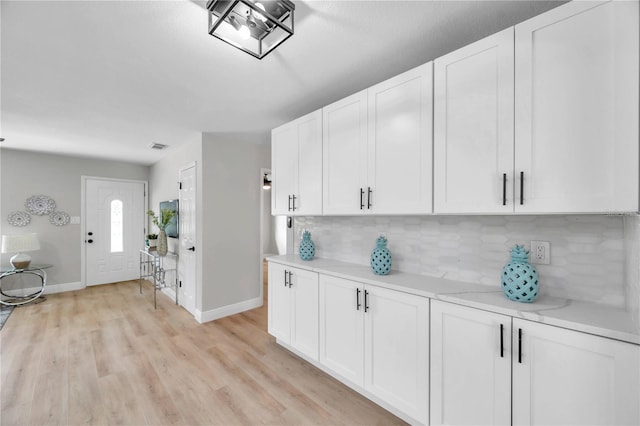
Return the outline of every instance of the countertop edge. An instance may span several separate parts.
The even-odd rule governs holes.
[[[547,297],[530,304],[509,301],[502,293],[501,289],[479,284],[450,280],[444,278],[393,271],[388,276],[376,276],[365,266],[327,259],[315,259],[311,261],[303,261],[293,255],[267,256],[268,261],[336,277],[360,282],[420,296],[513,317],[559,327],[634,344],[640,346],[640,329],[634,322],[630,312],[615,307],[565,299]]]

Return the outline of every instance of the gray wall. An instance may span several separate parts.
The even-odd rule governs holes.
[[[149,173],[149,167],[136,164],[107,161],[85,158],[36,153],[17,150],[1,149],[0,160],[0,234],[37,233],[41,244],[41,250],[29,253],[35,263],[50,263],[55,266],[48,270],[48,285],[74,283],[81,281],[81,226],[71,224],[60,227],[52,225],[46,216],[32,216],[30,224],[24,227],[15,227],[8,224],[7,217],[12,211],[25,211],[25,200],[32,195],[47,195],[55,200],[57,209],[73,216],[81,216],[81,176],[90,176],[147,180]],[[2,255],[1,260],[2,265],[8,265],[11,255]]]
[[[260,168],[269,168],[270,160],[269,135],[247,134],[212,134],[204,133],[203,138],[203,177],[203,241],[201,245],[204,258],[203,268],[202,302],[200,309],[204,312],[257,298],[261,295],[260,270],[260,196],[262,189],[260,182]]]

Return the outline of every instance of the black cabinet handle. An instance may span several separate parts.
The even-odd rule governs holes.
[[[372,191],[370,187],[368,187],[367,200],[367,208],[370,209],[371,209],[372,205],[371,203],[371,199]]]
[[[500,357],[502,358],[504,357],[504,353],[503,348],[504,348],[503,343],[503,331],[504,327],[503,324],[500,324]]]
[[[523,329],[519,328],[518,333],[518,363],[522,363],[521,349],[522,345],[522,330]]]
[[[290,194],[288,197],[288,211],[291,211],[291,204],[292,198]]]
[[[295,202],[296,200],[296,196],[294,195],[292,195],[292,211],[295,211],[296,210],[296,206]]]
[[[503,206],[506,206],[506,190],[507,174],[505,173],[503,173]]]
[[[361,291],[358,287],[357,289],[356,296],[356,309],[359,310],[360,310],[361,305],[360,300],[360,295]]]
[[[195,246],[193,246],[189,248],[186,249],[193,252],[195,252]]]
[[[289,271],[289,278],[288,287],[291,288],[292,286],[292,277],[293,275],[291,271]]]
[[[364,312],[368,312],[369,308],[369,304],[368,297],[369,293],[366,289],[364,292]]]
[[[287,287],[288,285],[287,279],[288,277],[288,272],[286,269],[284,272],[284,286]]]
[[[520,173],[520,205],[523,205],[524,201],[524,194],[523,196],[524,188],[524,173],[522,170]]]
[[[360,188],[360,209],[363,210],[364,208],[364,203],[363,199],[364,195],[364,189],[362,188]]]

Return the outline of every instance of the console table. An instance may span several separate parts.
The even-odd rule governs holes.
[[[47,276],[45,270],[46,269],[54,266],[50,264],[31,264],[26,268],[20,269],[16,269],[12,267],[0,267],[0,294],[7,299],[3,300],[0,297],[0,304],[11,306],[20,306],[32,302],[40,297],[44,292],[46,285]],[[34,293],[22,296],[6,294],[2,288],[2,279],[18,274],[28,274],[38,276],[41,282],[41,287],[37,289]]]
[[[178,304],[178,255],[175,253],[168,253],[164,256],[160,256],[156,251],[150,250],[140,250],[140,273],[139,282],[140,292],[142,295],[142,280],[146,278],[152,278],[152,284],[154,288],[154,309],[157,309],[157,304],[156,293],[158,289],[169,288],[175,290],[175,303]],[[164,264],[167,257],[174,260],[174,267],[166,268]],[[174,274],[174,279],[167,281],[166,275],[168,271]]]

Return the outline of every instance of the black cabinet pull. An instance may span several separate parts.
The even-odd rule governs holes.
[[[292,286],[292,277],[293,275],[291,271],[289,271],[289,278],[288,287],[291,288]]]
[[[295,211],[296,210],[296,206],[295,202],[296,200],[296,196],[294,195],[292,195],[292,211]]]
[[[358,287],[357,289],[356,296],[356,306],[357,310],[360,310],[361,305],[360,300],[360,295],[361,291]]]
[[[369,304],[368,297],[369,293],[366,289],[364,292],[364,312],[368,312],[369,308]]]
[[[370,209],[371,209],[372,205],[371,203],[371,199],[372,191],[370,187],[368,187],[367,200],[367,208]]]
[[[195,252],[195,246],[193,246],[191,247],[186,249],[189,251]]]
[[[291,204],[292,198],[290,194],[288,197],[288,211],[291,211]]]
[[[503,173],[503,206],[506,206],[506,190],[507,174],[505,173]]]
[[[524,188],[524,173],[522,170],[520,173],[520,205],[523,205],[524,201],[524,194],[523,196]]]
[[[284,286],[287,287],[288,285],[287,279],[288,277],[288,272],[286,269],[284,272]]]
[[[522,343],[522,330],[523,329],[519,328],[518,333],[518,363],[522,363],[521,349]]]
[[[503,328],[504,328],[503,324],[500,324],[500,357],[502,358],[504,357],[503,344]]]
[[[360,209],[363,210],[364,208],[364,203],[363,199],[364,195],[364,189],[362,188],[360,188]]]

